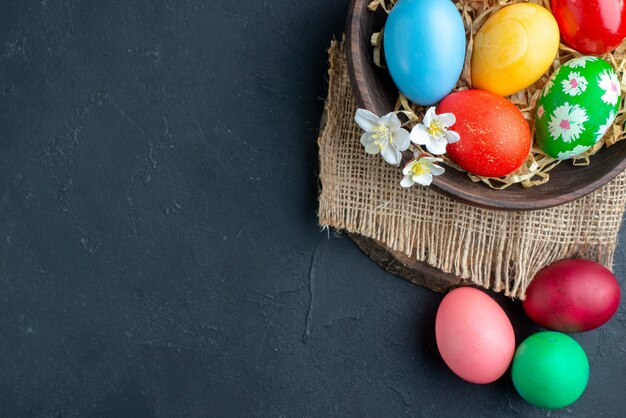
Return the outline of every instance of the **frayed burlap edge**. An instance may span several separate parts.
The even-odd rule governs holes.
[[[545,210],[526,212],[506,212],[485,210],[458,203],[428,188],[416,187],[407,190],[399,187],[399,170],[365,153],[359,142],[360,133],[353,119],[356,108],[349,80],[343,42],[333,41],[329,50],[329,91],[325,107],[326,123],[319,138],[321,192],[319,198],[319,224],[376,239],[395,251],[399,251],[442,270],[514,298],[524,298],[526,289],[535,273],[549,263],[564,258],[579,257],[594,260],[611,268],[626,201],[626,173],[622,174],[600,190],[574,202]]]

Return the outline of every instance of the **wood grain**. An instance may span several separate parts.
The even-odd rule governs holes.
[[[472,182],[465,173],[450,169],[444,176],[436,177],[433,184],[438,191],[460,202],[484,208],[500,210],[536,210],[560,205],[572,201],[592,192],[610,181],[626,168],[626,141],[622,141],[608,149],[604,148],[592,157],[592,163],[586,167],[574,167],[568,162],[562,163],[551,171],[551,178],[549,182],[538,187],[524,188],[520,185],[514,185],[505,190],[493,190],[482,184]],[[373,49],[370,44],[371,33],[380,31],[385,23],[386,15],[384,11],[371,12],[366,8],[370,0],[352,0],[346,30],[347,54],[350,76],[357,105],[380,115],[393,111],[398,92],[386,70],[376,67],[373,63]]]
[[[409,257],[402,253],[391,250],[381,242],[356,234],[349,234],[350,237],[361,250],[371,259],[388,272],[403,278],[417,285],[439,292],[444,292],[452,288],[464,285],[472,284],[452,274],[446,273],[424,262],[418,261]]]

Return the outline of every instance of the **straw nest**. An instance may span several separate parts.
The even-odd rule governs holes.
[[[471,173],[466,173],[474,182],[482,182],[493,189],[503,189],[513,184],[520,184],[524,187],[538,186],[549,181],[550,177],[549,171],[559,164],[571,164],[575,166],[583,166],[593,164],[592,156],[604,146],[608,147],[626,138],[624,127],[626,120],[626,112],[624,108],[624,98],[614,123],[602,140],[584,154],[571,160],[562,161],[556,160],[547,155],[534,144],[524,164],[517,170],[506,177],[492,178],[477,176]],[[459,81],[453,91],[458,91],[471,89],[471,60],[474,36],[478,30],[491,15],[505,6],[523,2],[518,0],[462,0],[454,2],[462,17],[466,29],[467,41],[467,48],[464,68]],[[522,91],[507,98],[518,107],[528,122],[534,137],[534,111],[543,87],[555,70],[572,58],[580,57],[582,54],[560,43],[558,55],[550,68],[536,83]],[[407,117],[406,125],[410,127],[423,118],[427,107],[419,106],[412,103],[400,93],[395,110]],[[625,91],[624,76],[626,64],[626,42],[623,42],[616,50],[601,57],[612,65],[621,81],[622,98]],[[372,35],[372,44],[374,48],[374,59],[378,66],[385,67],[381,61],[382,52],[382,31]],[[388,14],[398,0],[374,0],[368,6],[372,12],[382,7]],[[538,4],[550,10],[550,0],[531,0],[526,2]],[[462,171],[462,169],[444,156],[444,162],[448,165]]]

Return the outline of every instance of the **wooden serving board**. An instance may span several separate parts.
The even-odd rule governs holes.
[[[371,259],[388,272],[403,278],[413,283],[437,292],[444,292],[452,288],[470,284],[469,282],[452,274],[446,273],[424,262],[418,261],[409,257],[399,252],[391,250],[382,243],[376,240],[357,234],[350,233],[348,234],[355,244]]]

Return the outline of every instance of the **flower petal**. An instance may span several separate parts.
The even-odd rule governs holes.
[[[448,130],[447,132],[446,130],[445,138],[448,143],[451,144],[459,141],[461,137],[460,136],[457,132]]]
[[[401,154],[399,150],[394,146],[392,145],[387,145],[381,152],[381,154],[384,160],[388,163],[392,165],[397,165],[400,163],[401,159]]]
[[[408,149],[410,145],[410,135],[408,131],[402,128],[392,134],[393,143],[400,151],[404,151]]]
[[[386,126],[390,129],[392,133],[395,133],[395,131],[399,130],[401,126],[401,122],[400,121],[395,113],[391,112],[386,115],[383,116],[380,120],[382,124]]]
[[[434,164],[431,164],[429,168],[431,173],[433,176],[437,176],[441,175],[446,172],[445,171],[444,167]]]
[[[401,180],[400,185],[405,188],[408,188],[414,185],[415,183],[413,180],[411,175],[405,175],[405,177]]]
[[[366,132],[361,135],[360,142],[362,145],[366,147],[367,146],[375,141],[374,136],[374,134],[369,132]]]
[[[432,183],[433,179],[433,177],[431,173],[424,173],[424,174],[412,176],[412,180],[415,182],[424,186],[428,186]]]
[[[454,114],[450,113],[445,113],[437,116],[438,121],[443,125],[447,127],[449,127],[453,126],[456,122],[456,118]]]
[[[429,137],[429,141],[425,144],[427,149],[431,154],[436,155],[441,155],[446,153],[447,141],[443,138],[435,138]]]
[[[423,124],[427,127],[430,127],[433,117],[433,116],[436,117],[435,108],[436,107],[430,107],[427,111],[425,115],[423,120]]]
[[[361,143],[365,148],[366,153],[375,155],[379,153],[380,152],[380,148],[377,143],[376,143],[374,138],[374,134],[367,132],[365,132],[361,137],[360,141]]]
[[[411,160],[410,162],[405,165],[402,171],[403,175],[405,175],[405,176],[412,172],[412,170],[415,164],[417,164],[417,161],[415,160]]]
[[[443,162],[443,159],[441,158],[425,156],[424,156],[420,158],[420,162],[421,161],[423,160],[431,163],[438,162]]]
[[[374,155],[378,154],[381,151],[379,145],[374,142],[371,143],[365,146],[365,149],[366,153]]]
[[[410,140],[414,143],[421,145],[425,145],[428,141],[430,137],[427,130],[426,126],[422,124],[416,124],[412,130],[410,134]]]
[[[373,131],[377,126],[381,124],[381,120],[378,116],[371,112],[365,109],[357,109],[355,116],[355,121],[361,128],[367,132]]]

